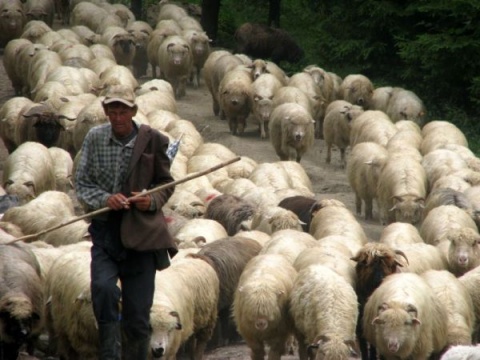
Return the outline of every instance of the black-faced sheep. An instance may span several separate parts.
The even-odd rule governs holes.
[[[298,216],[299,220],[303,223],[302,226],[304,232],[309,232],[310,224],[313,215],[312,210],[317,200],[313,198],[304,196],[292,196],[284,199],[279,202],[278,206],[282,207],[293,212]]]
[[[304,52],[295,41],[285,30],[274,28],[259,24],[248,23],[244,23],[235,31],[235,39],[237,43],[237,52],[246,54],[255,58],[269,58],[275,63],[279,63],[284,60],[293,63],[300,61],[304,56]]]

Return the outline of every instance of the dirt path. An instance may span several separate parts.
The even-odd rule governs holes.
[[[189,86],[186,96],[178,101],[178,111],[182,118],[193,122],[204,138],[205,142],[217,142],[223,144],[238,155],[250,157],[259,163],[266,162],[274,162],[279,160],[276,155],[269,141],[260,139],[256,125],[249,122],[245,133],[242,137],[230,135],[227,122],[221,120],[213,115],[211,97],[203,82],[197,90]],[[336,150],[332,157],[332,164],[326,164],[322,140],[316,140],[314,146],[304,157],[301,162],[312,182],[317,199],[334,198],[344,202],[350,210],[355,212],[354,197],[345,175],[345,170],[340,167],[339,154]],[[217,349],[208,353],[206,360],[226,360],[230,359],[245,360],[250,358],[247,346],[243,344],[238,344]],[[3,54],[1,54],[0,65],[0,105],[15,95],[3,67]],[[365,222],[362,218],[358,219],[370,239],[378,239],[382,228],[377,221],[371,222]],[[0,140],[0,170],[8,154]],[[297,360],[298,356],[286,356],[281,359],[290,360]],[[150,78],[143,78],[142,83]]]

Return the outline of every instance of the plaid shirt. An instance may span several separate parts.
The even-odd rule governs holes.
[[[77,196],[81,204],[86,205],[88,211],[93,211],[105,207],[109,196],[119,192],[125,180],[128,165],[133,152],[136,136],[131,141],[124,145],[112,135],[111,124],[107,123],[95,127],[90,130],[86,136],[82,145],[81,154],[75,177],[75,188]]]

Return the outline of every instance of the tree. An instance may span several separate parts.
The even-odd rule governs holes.
[[[218,19],[220,10],[220,6],[221,0],[202,0],[202,7],[201,24],[203,28],[206,32],[210,39],[211,38],[214,45],[216,43],[218,27]]]
[[[281,11],[280,10],[280,6],[281,0],[269,0],[269,8],[268,25],[271,26],[279,28],[280,26],[280,15]]]

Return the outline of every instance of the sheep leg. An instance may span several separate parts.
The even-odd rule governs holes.
[[[267,138],[266,137],[265,125],[264,121],[260,120],[259,122],[259,126],[262,140],[263,139]]]
[[[373,219],[373,202],[371,198],[367,199],[365,199],[365,220],[369,220]]]
[[[327,147],[326,162],[327,163],[329,164],[331,161],[331,154],[332,144],[327,143]]]
[[[361,213],[362,204],[362,200],[360,196],[357,194],[355,194],[356,213],[356,214],[360,215]]]
[[[220,111],[220,107],[218,102],[215,98],[211,99],[213,100],[213,111],[215,116],[218,116]]]
[[[248,345],[251,350],[251,359],[254,360],[264,360],[265,352],[264,346],[263,342],[249,339],[250,340],[246,340],[247,345]]]
[[[308,354],[307,347],[305,344],[305,339],[302,335],[298,334],[295,335],[298,345],[298,351],[299,359],[302,360],[308,360]]]
[[[346,149],[345,148],[341,148],[340,150],[341,156],[341,160],[342,168],[345,168],[346,166],[345,153]]]

